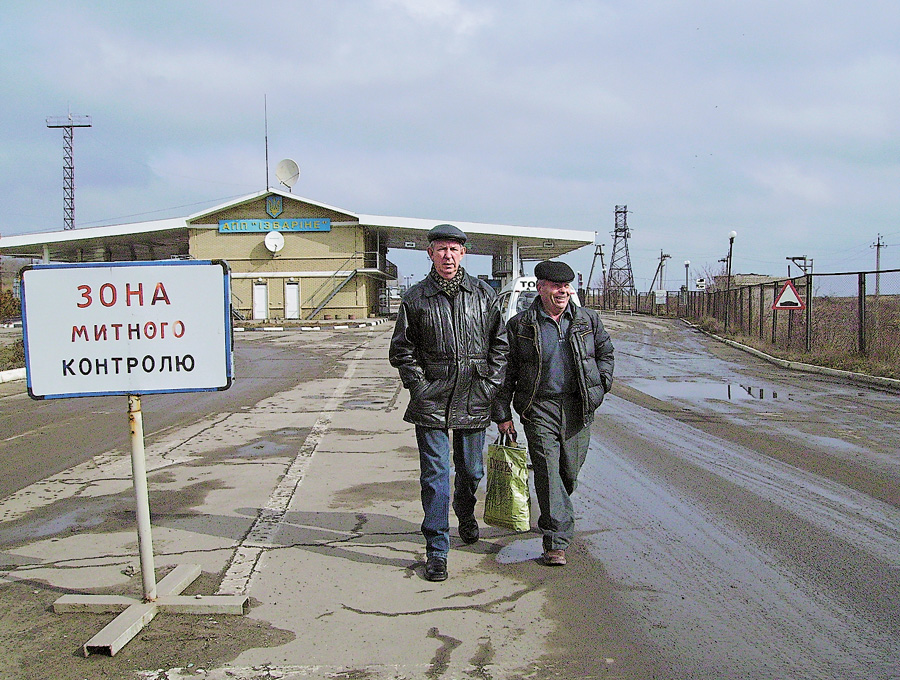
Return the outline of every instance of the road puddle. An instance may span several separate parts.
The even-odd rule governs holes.
[[[496,557],[496,561],[501,564],[512,564],[530,561],[537,559],[542,555],[542,537],[537,537],[519,540],[516,540],[502,548]]]
[[[677,381],[638,379],[627,382],[630,386],[657,399],[678,399],[696,401],[712,400],[727,401],[752,401],[779,400],[779,393],[769,388],[721,382],[707,381]],[[782,394],[782,399],[787,395]]]

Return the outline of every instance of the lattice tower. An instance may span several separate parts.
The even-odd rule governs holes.
[[[624,297],[633,296],[636,292],[628,245],[630,231],[627,225],[627,206],[617,206],[615,208],[615,229],[613,233],[614,240],[609,269],[606,279],[605,292],[609,299],[609,303],[615,306],[621,302]]]
[[[92,127],[90,116],[76,115],[70,113],[66,116],[50,117],[46,119],[47,128],[62,128],[64,135],[64,184],[63,188],[64,198],[64,229],[75,229],[75,193],[74,172],[73,127]]]

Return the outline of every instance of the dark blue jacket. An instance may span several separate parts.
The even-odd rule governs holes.
[[[528,420],[541,381],[542,359],[541,336],[537,314],[542,302],[538,296],[529,308],[513,317],[507,324],[507,334],[510,347],[505,380],[493,404],[492,419],[498,423],[512,420],[510,401],[523,420]],[[596,311],[570,303],[573,314],[567,336],[575,361],[584,425],[592,422],[596,410],[613,384],[614,347]]]

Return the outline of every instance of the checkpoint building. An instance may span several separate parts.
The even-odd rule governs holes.
[[[226,260],[231,269],[232,307],[239,318],[264,321],[283,320],[362,319],[385,314],[386,288],[398,278],[397,268],[387,259],[390,249],[426,250],[428,230],[447,221],[468,233],[467,253],[492,256],[492,279],[501,286],[522,272],[522,261],[550,259],[594,243],[593,231],[570,230],[360,214],[270,188],[182,218],[0,237],[0,255],[60,263],[181,259]]]

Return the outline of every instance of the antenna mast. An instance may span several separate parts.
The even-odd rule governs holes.
[[[47,128],[62,128],[64,136],[64,182],[63,186],[64,198],[64,229],[70,230],[75,228],[75,194],[73,140],[73,128],[78,127],[92,127],[91,117],[86,115],[74,115],[69,112],[66,116],[47,117],[46,122]]]
[[[630,236],[630,231],[627,225],[627,206],[618,204],[615,208],[615,229],[613,233],[614,241],[609,270],[604,291],[604,300],[609,299],[608,307],[617,308],[625,296],[632,296],[636,294],[635,286],[627,240]]]
[[[264,95],[264,123],[265,145],[265,154],[266,176],[266,190],[268,190],[270,186],[269,181],[268,150],[267,116],[267,97],[268,96]]]

